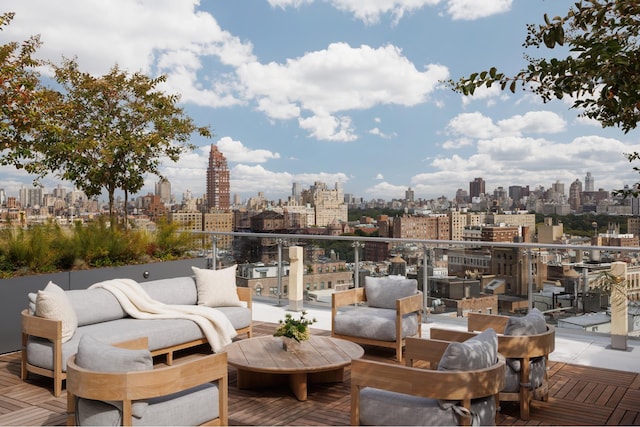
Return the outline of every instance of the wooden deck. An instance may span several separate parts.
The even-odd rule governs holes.
[[[548,402],[533,402],[531,412],[531,420],[526,422],[517,418],[518,408],[515,403],[504,403],[498,418],[498,425],[640,425],[640,374],[552,362],[550,364],[550,398]],[[346,370],[346,380],[342,383],[310,385],[308,393],[308,401],[297,401],[286,386],[271,389],[237,390],[235,368],[229,368],[229,425],[350,425],[350,393],[349,370]],[[56,399],[52,394],[52,380],[31,374],[27,382],[20,381],[20,353],[0,355],[0,425],[66,425],[66,393]],[[365,358],[382,360],[396,364],[393,350],[366,346]],[[277,325],[266,323],[254,322],[255,335],[271,334]],[[326,336],[327,331],[313,331]]]

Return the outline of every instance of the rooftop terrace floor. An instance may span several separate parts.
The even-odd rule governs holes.
[[[533,401],[530,421],[519,420],[517,403],[504,402],[497,419],[498,425],[640,425],[640,346],[635,341],[629,351],[607,350],[606,342],[592,337],[560,332],[557,337],[557,346],[549,362],[550,397],[548,402]],[[308,401],[303,402],[296,400],[287,387],[250,390],[237,388],[235,368],[229,367],[229,425],[350,425],[350,371],[346,369],[344,383],[316,384],[309,387]],[[28,382],[20,381],[20,352],[0,355],[0,425],[66,425],[66,391],[58,398],[53,397],[51,379],[30,374]],[[258,303],[254,305],[254,320],[255,336],[272,334],[284,309]],[[364,358],[396,363],[393,350],[367,346]],[[424,336],[428,336],[430,321],[442,327],[460,327],[458,319],[431,318],[425,325]],[[320,317],[313,334],[329,335],[325,314],[309,309],[311,315]],[[187,354],[183,357],[196,357],[198,354]],[[607,365],[617,369],[606,369]]]

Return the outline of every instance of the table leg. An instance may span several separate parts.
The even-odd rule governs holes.
[[[303,401],[307,400],[307,373],[297,373],[295,374],[289,374],[289,384],[290,388],[298,400]]]

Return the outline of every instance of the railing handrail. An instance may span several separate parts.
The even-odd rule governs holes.
[[[404,243],[415,243],[437,247],[441,246],[446,247],[456,246],[483,247],[506,247],[530,249],[538,249],[542,248],[553,249],[560,249],[564,250],[568,249],[589,251],[596,250],[612,252],[630,252],[635,251],[640,252],[640,248],[636,247],[610,246],[581,245],[549,243],[498,242],[480,241],[446,240],[422,239],[397,238],[389,237],[379,237],[343,235],[338,236],[326,235],[295,234],[279,233],[249,232],[209,231],[193,231],[194,234],[201,234],[217,236],[254,237],[311,240],[335,240],[383,242]]]

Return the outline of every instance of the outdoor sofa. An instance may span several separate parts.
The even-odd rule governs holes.
[[[214,352],[230,342],[230,338],[244,333],[250,337],[252,332],[252,306],[251,289],[235,286],[236,265],[222,270],[193,269],[196,275],[151,281],[138,284],[126,279],[102,282],[83,290],[63,290],[52,282],[36,294],[29,294],[29,308],[22,311],[22,346],[21,379],[26,380],[29,372],[53,378],[54,382],[54,395],[59,396],[62,390],[62,383],[66,378],[66,361],[77,352],[79,341],[85,335],[90,335],[107,343],[117,343],[147,336],[151,356],[166,355],[166,364],[171,365],[176,351],[208,343]],[[144,291],[138,296],[140,300],[151,304],[160,314],[135,313],[138,319],[129,314],[134,308],[111,288],[122,283]],[[208,318],[218,319],[223,326],[212,324]],[[179,309],[183,312],[196,314],[172,314]],[[229,321],[225,323],[220,317],[220,313]]]

